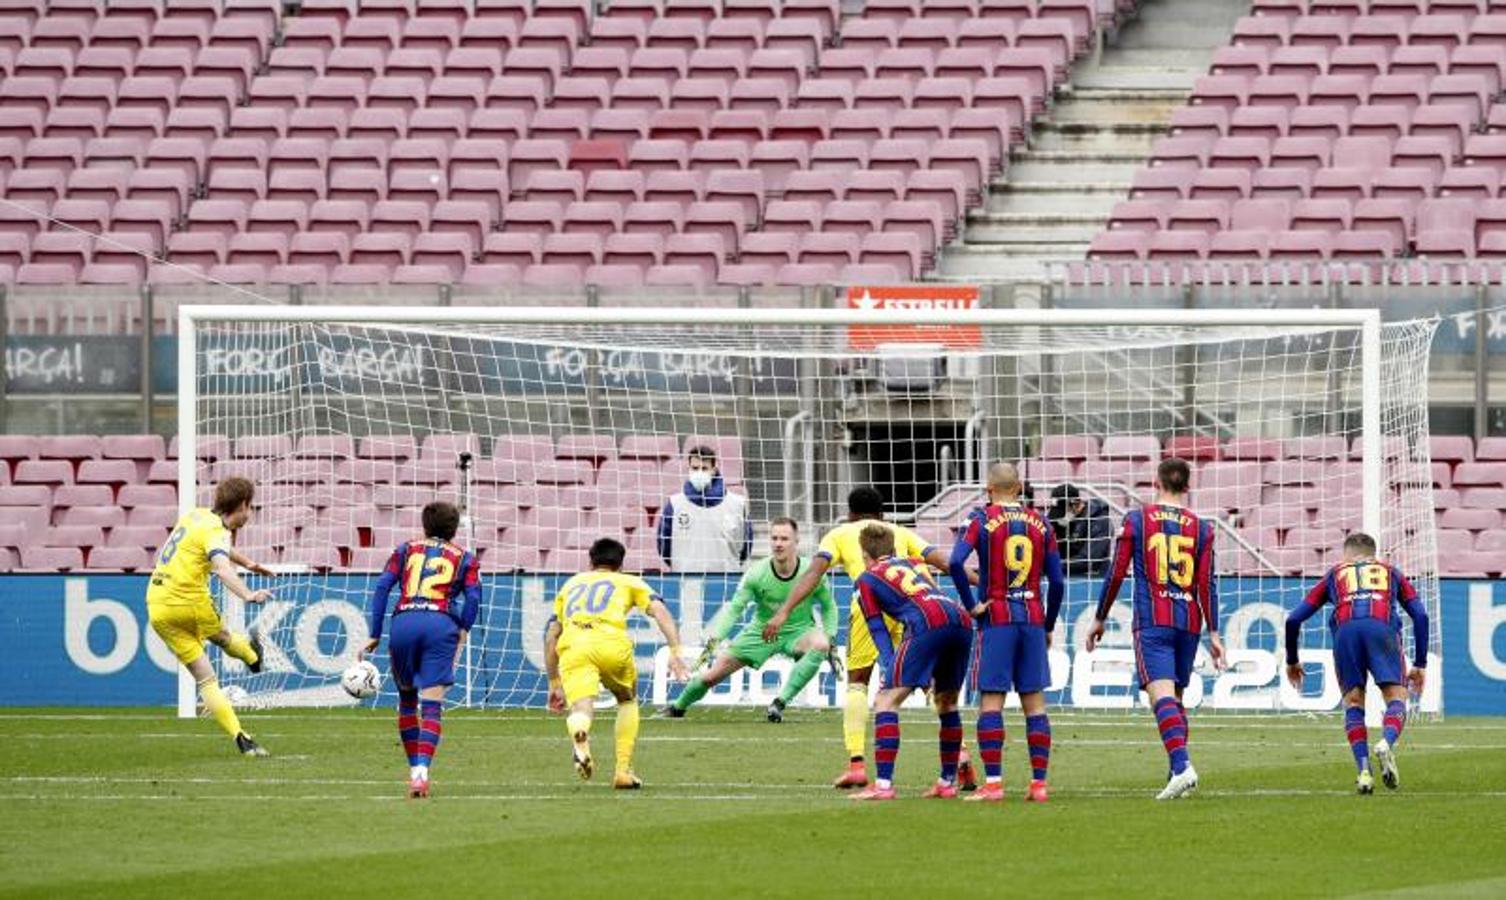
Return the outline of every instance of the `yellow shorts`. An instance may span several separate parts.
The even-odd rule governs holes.
[[[149,620],[152,627],[177,658],[185,665],[189,665],[205,653],[204,642],[224,629],[221,620],[213,605],[207,599],[203,602],[188,604],[155,604],[148,601]]]
[[[602,686],[619,698],[635,695],[637,678],[632,642],[625,637],[613,637],[575,636],[569,646],[560,649],[560,675],[567,705],[595,695]]]
[[[848,671],[874,667],[879,661],[878,652],[855,594],[850,605],[849,634],[846,663]],[[891,640],[897,649],[902,636],[903,625],[885,616]]]

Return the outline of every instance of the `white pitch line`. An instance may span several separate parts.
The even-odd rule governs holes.
[[[1300,729],[1327,724],[1340,719],[1338,710],[1310,713],[1285,711],[1260,714],[1240,714],[1194,709],[1189,712],[1194,723],[1206,729],[1241,728],[1253,723],[1267,729]],[[8,721],[174,721],[172,714],[32,714],[0,711],[0,723]],[[1083,714],[1062,710],[1049,711],[1054,722],[1081,727],[1121,727],[1142,721],[1150,716],[1150,709],[1135,708],[1115,717],[1104,717],[1101,713]],[[525,722],[548,723],[558,720],[541,715],[523,715],[464,710],[452,711],[448,714],[468,724]],[[1446,720],[1440,723],[1420,722],[1410,724],[1414,728],[1438,727],[1463,731],[1506,731],[1506,723],[1483,723],[1455,724]],[[319,722],[320,716],[249,712],[242,710],[241,718],[251,721],[296,721]],[[833,708],[822,710],[794,710],[791,724],[815,724],[815,720],[803,722],[807,715],[837,711]],[[935,718],[904,714],[902,722],[933,722]],[[340,711],[333,718],[356,719],[358,714],[352,711]],[[744,720],[723,720],[707,723],[713,725],[742,725]],[[746,723],[763,724],[751,706]],[[700,723],[691,720],[672,723],[669,727],[686,727]],[[1005,716],[1017,715],[1017,711],[1011,710]]]
[[[227,802],[265,801],[339,803],[358,801],[390,802],[408,800],[398,789],[394,794],[358,796],[340,794],[318,795],[257,795],[241,794],[219,795],[194,795],[130,794],[96,795],[51,794],[45,795],[0,794],[0,801],[51,802],[134,802],[148,801]],[[612,796],[632,797],[631,802],[661,801],[676,802],[722,802],[787,800],[791,798],[774,795],[752,794],[655,794],[651,791],[611,792]],[[475,801],[488,802],[594,800],[597,792],[586,794],[506,794],[445,796],[436,802]]]
[[[285,802],[336,802],[367,801],[388,802],[405,800],[396,784],[392,795],[311,794],[297,795],[259,794],[193,795],[169,794],[0,794],[0,801],[47,802],[130,802],[153,801],[208,802],[280,801]],[[794,800],[788,795],[740,793],[693,794],[657,794],[650,785],[644,791],[627,794],[611,792],[613,796],[629,796],[633,801],[692,802],[737,802]],[[1189,800],[1196,803],[1198,798],[1257,798],[1354,796],[1353,789],[1276,789],[1246,790],[1201,789]],[[472,802],[594,800],[607,791],[557,793],[441,794],[439,802],[467,801]],[[1156,792],[1155,785],[1144,788],[1095,788],[1054,791],[1057,800],[1143,797],[1149,802]],[[1506,791],[1471,792],[1425,791],[1404,790],[1401,795],[1407,797],[1467,799],[1506,799]],[[902,788],[901,799],[920,799],[919,787]],[[846,800],[845,795],[828,793],[834,804]]]
[[[722,735],[643,735],[638,738],[638,743],[691,744],[838,744],[842,738],[835,736],[769,737],[750,738]],[[161,733],[117,734],[105,732],[69,732],[65,733],[26,733],[4,735],[10,740],[84,740],[133,738],[144,740],[189,740],[224,741],[219,734]],[[1145,739],[1073,738],[1061,737],[1059,731],[1053,746],[1057,749],[1077,746],[1162,748],[1153,734]],[[318,734],[257,732],[262,741],[348,740],[355,739],[377,740],[386,737],[370,731],[355,732],[322,732]],[[1404,746],[1406,754],[1437,751],[1506,750],[1506,743],[1431,743],[1421,739],[1409,739]],[[566,743],[566,737],[551,735],[508,735],[461,733],[451,732],[450,740],[544,743]],[[1293,741],[1285,739],[1265,745],[1273,749],[1287,748],[1324,749],[1336,745],[1345,746],[1342,740]],[[1250,740],[1194,738],[1189,744],[1195,747],[1250,747]],[[274,748],[270,760],[301,761],[315,758],[309,754],[279,755]]]
[[[244,778],[176,777],[165,775],[158,777],[85,776],[14,776],[0,780],[16,784],[95,784],[126,785],[130,784],[233,785],[403,786],[407,783],[400,779],[279,778]],[[832,788],[824,783],[817,783],[675,782],[654,781],[652,786],[666,788],[699,788],[831,792]],[[459,779],[453,780],[445,779],[443,787],[561,788],[579,784],[577,780],[559,781],[521,781],[509,782]]]

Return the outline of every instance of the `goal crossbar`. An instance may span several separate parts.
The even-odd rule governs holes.
[[[1382,404],[1382,319],[1378,309],[1240,309],[1187,311],[1172,309],[937,309],[919,307],[895,309],[704,309],[691,306],[642,308],[506,307],[184,305],[179,308],[178,361],[179,505],[185,512],[196,504],[198,383],[197,334],[200,323],[237,322],[272,324],[320,323],[333,325],[534,326],[582,327],[605,326],[662,326],[785,327],[982,326],[997,329],[1100,329],[1113,328],[1348,330],[1357,332],[1361,375],[1361,441],[1362,525],[1372,535],[1381,533],[1384,478]],[[195,686],[186,672],[180,675],[178,698],[179,714],[193,714]]]

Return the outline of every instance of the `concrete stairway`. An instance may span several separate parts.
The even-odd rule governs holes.
[[[994,182],[983,206],[969,213],[962,240],[944,249],[937,278],[963,281],[1038,280],[1044,277],[1046,260],[1080,260],[1093,236],[1102,228],[1114,203],[1125,198],[1133,173],[1143,165],[1156,139],[1164,134],[1172,110],[1184,104],[1196,78],[1205,74],[1214,50],[1225,45],[1238,17],[1248,14],[1250,0],[1145,0],[1136,18],[1106,39],[1102,54],[1079,62],[1051,107],[1034,122],[1026,147],[1015,150],[1004,176]]]

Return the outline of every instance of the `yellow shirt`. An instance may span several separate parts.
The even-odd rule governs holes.
[[[854,583],[865,569],[859,538],[861,531],[869,525],[878,524],[891,529],[894,533],[896,548],[894,556],[908,558],[923,558],[931,547],[923,538],[904,526],[879,520],[866,519],[846,522],[829,530],[820,542],[817,555],[823,556],[833,565],[842,567]]]
[[[158,553],[148,592],[148,603],[183,605],[210,601],[209,582],[212,558],[218,554],[229,554],[230,534],[219,516],[207,508],[196,508],[181,517],[171,534]]]
[[[576,574],[563,584],[554,600],[554,615],[561,624],[564,636],[585,629],[625,636],[627,615],[635,608],[646,611],[653,600],[658,599],[653,589],[638,576],[619,572],[592,571]]]

